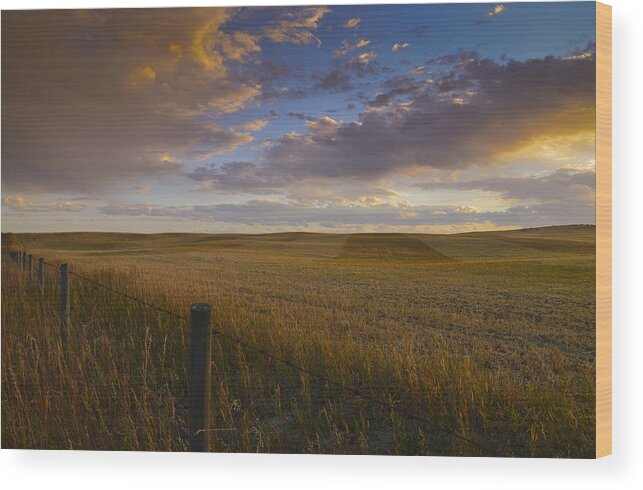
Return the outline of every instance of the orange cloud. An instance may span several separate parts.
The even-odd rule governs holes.
[[[361,21],[361,19],[359,18],[351,18],[345,22],[344,27],[349,28],[357,28],[359,25]]]

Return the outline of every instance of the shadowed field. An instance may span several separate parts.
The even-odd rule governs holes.
[[[415,422],[365,400],[299,374],[216,336],[213,351],[213,451],[233,451],[472,455],[487,454],[484,447],[509,456],[592,457],[594,444],[595,294],[595,227],[568,226],[511,231],[452,235],[384,234],[335,235],[302,233],[243,235],[68,233],[3,235],[3,248],[24,249],[53,263],[69,262],[72,271],[185,316],[191,302],[212,303],[215,328],[409,410],[432,422],[428,425]],[[48,270],[44,296],[30,287],[24,275],[2,255],[2,447],[186,450],[186,350],[189,342],[186,324],[77,279],[72,280],[72,316],[70,351],[63,357],[58,339],[56,270]]]

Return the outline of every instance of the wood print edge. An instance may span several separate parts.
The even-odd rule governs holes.
[[[597,458],[611,454],[612,450],[612,274],[611,266],[612,229],[612,140],[611,136],[612,112],[612,72],[611,68],[612,58],[612,11],[611,6],[596,2],[596,9],[596,454]]]

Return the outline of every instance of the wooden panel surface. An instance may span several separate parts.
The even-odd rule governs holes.
[[[611,234],[612,190],[611,167],[612,163],[611,114],[612,93],[611,50],[611,6],[596,3],[596,38],[597,42],[596,73],[596,176],[597,183],[596,194],[596,245],[597,249],[596,258],[596,357],[596,458],[612,453],[612,327]]]

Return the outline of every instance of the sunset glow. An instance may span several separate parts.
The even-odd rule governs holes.
[[[358,232],[456,232],[595,222],[595,29],[594,3],[451,4],[447,5],[221,8],[3,12],[2,173],[2,231],[173,231],[259,233],[285,231]]]

